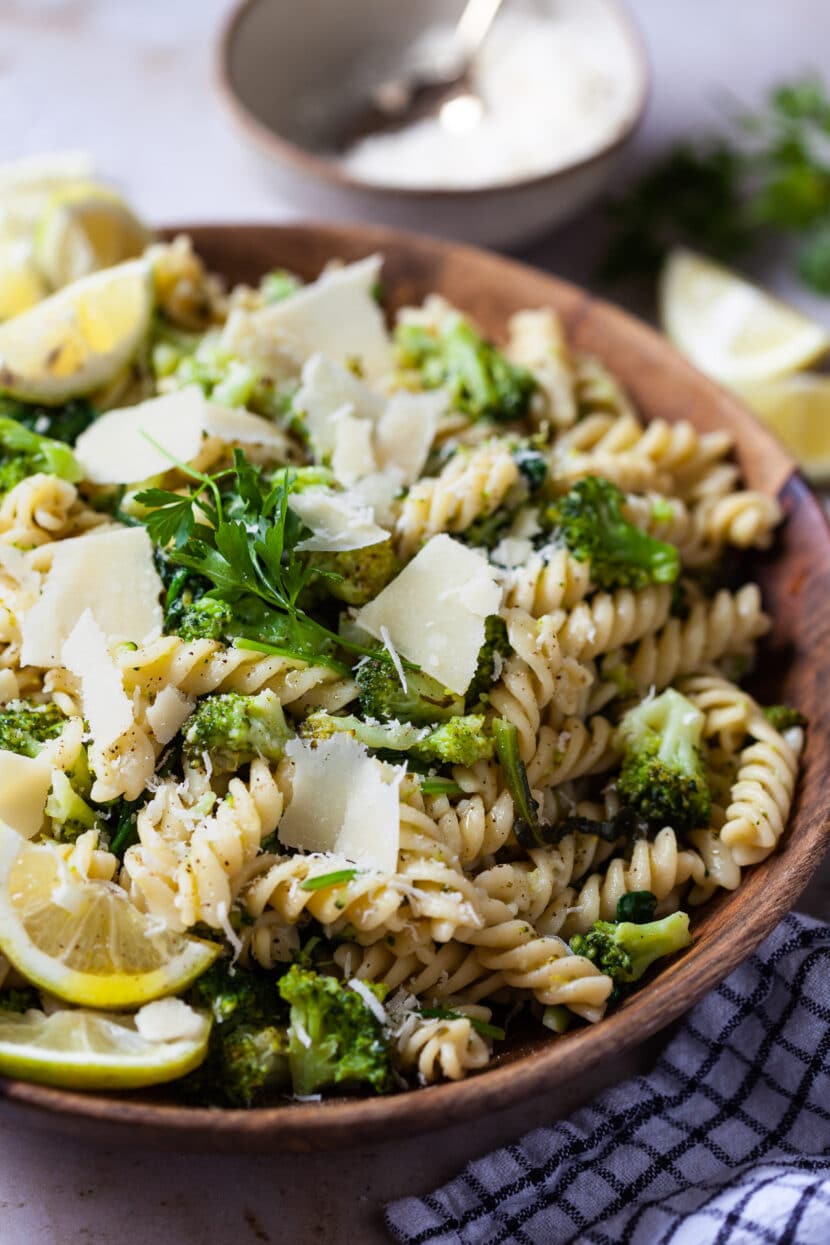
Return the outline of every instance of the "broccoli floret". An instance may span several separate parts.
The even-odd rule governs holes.
[[[292,733],[286,722],[280,701],[274,692],[267,689],[255,695],[247,695],[236,692],[221,693],[209,696],[200,701],[184,727],[184,751],[191,763],[199,764],[204,753],[208,753],[213,767],[217,772],[232,772],[259,756],[275,762],[282,757],[285,743]]]
[[[487,730],[487,722],[483,715],[470,714],[454,717],[439,727],[414,746],[411,753],[422,762],[470,767],[479,761],[492,758],[494,751],[494,740]]]
[[[782,732],[794,727],[807,727],[807,719],[800,711],[785,704],[776,704],[765,707],[763,711],[766,718],[777,731]]]
[[[521,446],[513,451],[513,458],[531,495],[540,491],[546,483],[548,471],[548,463],[544,454],[538,450],[525,446]]]
[[[183,607],[178,613],[174,626],[166,628],[188,642],[200,639],[221,640],[229,634],[233,621],[233,610],[228,602],[205,596]]]
[[[190,1095],[235,1106],[251,1106],[268,1094],[286,1090],[290,1083],[286,1022],[287,1010],[279,995],[276,981],[266,974],[233,966],[226,960],[219,960],[193,984],[190,998],[195,1006],[209,1010],[213,1018],[208,1057],[189,1083]]]
[[[483,759],[491,759],[494,751],[494,741],[487,731],[486,719],[481,715],[462,715],[451,719],[432,731],[403,722],[366,722],[352,715],[335,716],[322,711],[310,715],[298,729],[302,737],[313,741],[329,738],[340,731],[351,734],[368,748],[384,751],[407,752],[409,756],[427,764],[455,764],[469,766]]]
[[[525,765],[520,756],[517,726],[503,719],[495,719],[492,724],[496,752],[503,771],[505,784],[513,800],[514,812],[514,833],[521,844],[528,847],[536,847],[545,844],[545,835],[538,816],[538,802],[532,797]]]
[[[476,671],[465,697],[465,707],[470,711],[486,699],[493,684],[500,677],[503,664],[512,651],[508,637],[506,623],[499,615],[490,615],[485,620],[485,640],[478,654]]]
[[[679,832],[708,826],[711,810],[711,798],[701,748],[704,715],[687,699],[674,689],[668,689],[658,697],[641,703],[623,716],[614,739],[623,756],[618,788],[621,797],[656,829],[669,825]]]
[[[380,1093],[392,1088],[392,1070],[390,1041],[384,1026],[357,991],[334,978],[294,964],[287,974],[279,980],[279,993],[290,1006],[289,1035],[289,1058],[294,1094],[306,1096],[336,1085],[368,1086]],[[367,983],[367,987],[380,1001],[385,993],[383,988]]]
[[[11,1012],[21,1014],[32,1009],[41,1010],[41,1002],[38,992],[35,988],[26,986],[0,990],[0,1011]]]
[[[659,920],[640,925],[629,921],[617,922],[596,921],[585,935],[575,935],[569,943],[573,953],[588,958],[616,982],[626,984],[639,980],[655,960],[675,953],[690,945],[689,918],[685,912],[677,912]]]
[[[96,825],[96,813],[73,787],[66,773],[57,770],[53,772],[51,789],[46,801],[45,812],[52,822],[52,832],[55,838],[65,841],[73,841],[81,834]]]
[[[97,418],[98,412],[86,399],[74,399],[59,407],[50,407],[22,402],[7,395],[0,395],[0,418],[11,418],[36,434],[74,446],[78,437]]]
[[[403,368],[420,370],[423,386],[428,389],[446,387],[450,392],[454,406],[474,420],[485,418],[500,422],[517,421],[525,418],[537,386],[533,375],[526,369],[512,363],[491,344],[479,336],[469,324],[460,319],[449,320],[437,333],[412,324],[399,324],[395,335],[399,363]]]
[[[223,343],[219,332],[214,330],[194,339],[193,335],[171,332],[167,328],[157,331],[157,338],[151,354],[152,367],[157,377],[164,377],[165,388],[181,388],[196,384],[213,400],[228,406],[245,408],[271,419],[280,419],[288,414],[292,393],[252,364],[232,355]]]
[[[420,671],[407,670],[405,689],[392,662],[385,657],[372,657],[359,662],[355,672],[361,708],[365,716],[382,721],[401,721],[419,725],[428,725],[447,720],[464,712],[464,698],[450,691],[428,675]]]
[[[615,920],[620,923],[629,922],[637,924],[645,924],[654,920],[657,904],[657,897],[649,890],[629,892],[621,896],[616,905]]]
[[[547,507],[543,515],[543,526],[559,534],[570,552],[580,561],[590,561],[592,581],[601,589],[623,587],[641,589],[652,583],[673,583],[680,573],[680,558],[675,546],[652,538],[626,519],[623,514],[624,494],[607,479],[587,475],[575,484],[561,499]]]
[[[25,478],[39,472],[57,476],[72,483],[79,481],[83,473],[71,450],[62,442],[39,435],[14,419],[0,416],[0,493],[6,493]]]
[[[60,735],[66,722],[64,715],[55,704],[40,705],[18,700],[9,702],[0,712],[0,748],[30,757],[37,756],[44,744]]]
[[[329,595],[350,605],[361,606],[374,599],[400,572],[400,564],[394,552],[391,541],[386,540],[360,549],[339,552],[315,553],[310,557],[314,570],[338,577],[327,578],[319,581]]]

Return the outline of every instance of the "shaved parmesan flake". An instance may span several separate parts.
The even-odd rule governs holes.
[[[31,758],[5,750],[0,750],[0,819],[19,833],[23,838],[30,839],[40,831],[43,822],[45,803],[51,786],[52,774],[51,766],[39,757]]]
[[[146,711],[146,719],[158,743],[164,746],[172,740],[195,707],[195,701],[170,684],[159,692],[153,703]]]
[[[133,726],[133,716],[130,702],[124,690],[121,672],[109,653],[106,636],[88,608],[81,616],[62,648],[61,663],[80,679],[83,709],[96,747],[105,750]]]
[[[61,648],[85,610],[90,610],[103,633],[110,642],[126,640],[142,643],[160,635],[163,619],[160,599],[162,584],[154,565],[150,538],[143,526],[108,530],[58,542],[40,597],[25,614],[22,629],[21,665],[47,666],[60,665]]]
[[[338,482],[348,487],[377,471],[377,463],[373,447],[373,424],[367,419],[360,418],[350,413],[349,409],[345,409],[333,418],[334,434],[334,442],[331,454],[331,468]]]
[[[206,1025],[205,1017],[201,1015],[182,1000],[174,997],[167,997],[146,1004],[135,1014],[135,1026],[141,1036],[149,1041],[162,1042],[196,1038],[202,1034]]]
[[[405,692],[408,692],[408,685],[404,669],[399,655],[393,644],[387,628],[383,625],[381,628],[381,639],[389,655],[402,687]]]
[[[389,539],[389,533],[374,523],[372,508],[358,506],[347,493],[338,494],[327,490],[308,490],[289,495],[289,506],[312,531],[312,535],[297,544],[297,551],[324,552],[340,552],[354,550],[374,545]]]
[[[350,735],[339,733],[312,746],[299,739],[288,740],[285,755],[294,762],[291,799],[279,825],[278,836],[283,845],[309,852],[335,853],[358,865],[391,873],[396,871],[399,846],[399,785],[406,767],[385,765],[368,755],[366,748]]]
[[[377,427],[376,444],[377,457],[381,468],[393,467],[400,470],[404,483],[411,484],[420,476],[426,462],[436,431],[439,419],[448,412],[449,402],[446,392],[440,390],[418,393],[401,390],[392,395]]]
[[[367,377],[376,377],[392,370],[393,362],[391,346],[382,312],[372,294],[380,275],[383,257],[375,255],[355,263],[325,272],[316,281],[283,300],[252,313],[250,319],[256,329],[272,335],[302,360],[318,351],[339,363],[358,359]]]
[[[388,1023],[388,1018],[385,1010],[379,999],[365,982],[358,978],[352,978],[348,983],[349,988],[359,994],[367,1008],[384,1028]]]
[[[397,468],[389,468],[381,472],[373,473],[357,482],[349,491],[349,495],[357,505],[370,506],[373,510],[377,521],[385,525],[392,525],[394,518],[393,500],[401,493],[404,478]]]
[[[511,569],[525,565],[532,557],[534,550],[533,544],[529,539],[518,537],[504,537],[495,547],[492,551],[492,561],[502,567]]]
[[[463,545],[444,533],[432,538],[394,580],[371,602],[357,613],[357,625],[381,641],[385,629],[398,652],[457,694],[463,694],[468,688],[476,669],[478,654],[485,638],[484,619],[499,610],[503,591],[485,557],[478,551]]]
[[[334,451],[336,442],[336,422],[344,414],[351,414],[374,423],[382,415],[384,401],[348,369],[325,355],[317,353],[310,358],[303,368],[301,386],[294,399],[294,409],[305,417],[305,425],[319,454],[328,455]]]
[[[197,457],[206,436],[217,437],[228,443],[259,444],[282,449],[285,442],[284,434],[268,421],[246,411],[227,408],[208,401],[198,386],[193,386],[125,408],[112,410],[101,416],[78,438],[75,453],[87,479],[96,484],[135,483],[171,470],[171,458],[188,463]]]

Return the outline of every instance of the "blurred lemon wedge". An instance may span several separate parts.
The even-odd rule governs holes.
[[[0,950],[31,983],[70,1003],[104,1009],[131,1008],[183,989],[212,963],[220,951],[219,945],[169,930],[161,923],[136,909],[121,888],[109,882],[89,879],[73,867],[58,843],[28,841],[0,822]]]
[[[40,270],[53,289],[58,289],[91,273],[117,264],[140,255],[152,239],[151,233],[115,191],[94,182],[78,182],[63,186],[53,192],[38,222],[34,237],[34,256]]]
[[[8,319],[27,310],[47,295],[48,287],[33,258],[30,244],[24,239],[10,238],[0,241],[0,321]]]
[[[742,386],[739,393],[759,417],[778,437],[813,482],[823,484],[830,482],[830,375],[804,373],[768,381],[762,385]]]
[[[0,325],[0,388],[21,399],[56,405],[109,384],[137,352],[148,332],[153,304],[153,279],[150,265],[145,260],[133,260],[82,278]]]
[[[663,330],[682,353],[701,370],[714,379],[731,386],[755,385],[809,366],[830,347],[828,331],[733,272],[691,251],[679,247],[668,255],[659,280],[659,310]]]
[[[98,1014],[81,1010],[56,1011],[49,1015],[34,1010],[19,1014],[0,1011],[0,1074],[50,1085],[79,1089],[132,1089],[173,1080],[188,1073],[202,1062],[206,1054],[210,1028],[208,1018],[194,1012],[188,1035],[166,1040],[149,1039],[141,1033],[141,1012],[138,1017]]]

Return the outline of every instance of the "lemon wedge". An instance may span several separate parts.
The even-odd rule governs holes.
[[[141,254],[152,239],[151,233],[116,192],[97,183],[81,182],[64,186],[54,191],[36,227],[34,241],[34,255],[39,268],[53,289],[57,289],[101,269],[110,267]]]
[[[150,1040],[139,1031],[141,1013],[136,1017],[101,1014],[80,1010],[57,1011],[49,1015],[32,1010],[22,1014],[0,1011],[0,1074],[65,1088],[126,1090],[170,1081],[185,1075],[199,1065],[205,1057],[210,1029],[208,1017],[192,1012],[196,1020],[189,1035],[169,1040]]]
[[[136,353],[148,332],[153,303],[153,284],[151,266],[143,260],[133,260],[76,281],[0,326],[0,387],[18,398],[56,405],[109,384]]]
[[[763,385],[741,387],[740,394],[759,417],[778,437],[813,482],[823,484],[830,482],[830,375],[803,373],[770,381]]]
[[[104,1009],[130,1008],[182,990],[214,961],[220,951],[219,945],[172,931],[137,909],[120,887],[108,882],[88,879],[70,865],[59,845],[51,842],[30,843],[0,822],[0,950],[31,983],[70,1003]]]
[[[47,295],[48,288],[33,258],[30,245],[25,239],[0,239],[0,320],[6,320],[28,309]]]
[[[830,347],[830,337],[826,330],[733,272],[689,250],[678,248],[667,257],[659,281],[659,307],[663,330],[682,353],[701,370],[718,381],[731,386],[755,384],[807,367]]]

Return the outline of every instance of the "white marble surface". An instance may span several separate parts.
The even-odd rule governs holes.
[[[337,1156],[209,1157],[115,1149],[24,1128],[18,1120],[0,1117],[0,1245],[147,1245],[239,1245],[283,1241],[385,1241],[379,1207],[392,1196],[429,1189],[469,1158],[569,1110],[604,1084],[650,1062],[654,1045],[560,1093],[470,1126],[450,1128],[437,1136],[366,1148],[356,1138],[353,1152]],[[269,192],[239,147],[211,88],[211,42],[229,0],[0,0],[0,161],[37,150],[85,147],[152,221],[227,219],[279,220],[290,214]],[[830,3],[819,0],[630,0],[647,40],[656,79],[647,121],[630,152],[625,175],[673,135],[716,124],[719,100],[727,90],[751,102],[767,83],[819,63],[817,51],[830,46]],[[589,277],[601,230],[595,219],[582,221],[530,251],[536,261],[581,280]],[[816,916],[830,912],[830,871],[825,867],[803,903]]]

